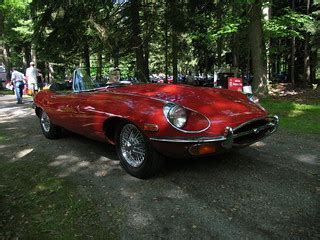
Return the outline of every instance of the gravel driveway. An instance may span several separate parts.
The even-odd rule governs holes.
[[[184,161],[170,160],[157,178],[146,180],[140,180],[128,175],[120,168],[114,147],[106,144],[95,142],[74,134],[67,134],[59,140],[47,140],[42,136],[38,121],[31,106],[31,100],[22,105],[16,105],[14,96],[0,96],[0,131],[16,140],[14,144],[0,144],[0,161],[20,159],[32,160],[40,156],[46,156],[40,160],[46,163],[47,168],[55,169],[57,178],[67,179],[75,184],[79,193],[96,201],[101,214],[99,223],[108,227],[117,223],[121,239],[276,239],[280,238],[291,239],[320,239],[320,136],[312,135],[297,135],[281,130],[267,139],[257,143],[248,148],[209,158]],[[117,214],[110,215],[113,209],[117,209]]]

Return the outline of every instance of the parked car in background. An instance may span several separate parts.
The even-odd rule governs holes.
[[[72,87],[64,84],[53,84],[49,90],[41,91],[34,97],[35,111],[40,120],[40,126],[44,136],[50,139],[58,138],[62,128],[64,128],[87,137],[115,145],[121,166],[130,174],[139,178],[147,178],[157,173],[161,167],[165,157],[184,158],[207,156],[233,148],[244,147],[248,146],[275,132],[278,126],[278,117],[269,115],[265,109],[252,101],[245,95],[239,92],[222,89],[189,86],[180,84],[131,84],[116,83],[108,84],[104,87],[99,87],[84,70],[78,69],[74,72]]]

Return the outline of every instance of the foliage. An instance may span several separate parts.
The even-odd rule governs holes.
[[[29,0],[3,0],[3,2],[0,6],[0,10],[2,11],[3,15],[2,23],[0,25],[3,26],[3,34],[1,37],[2,45],[6,45],[11,47],[11,50],[9,58],[11,65],[22,66],[22,62],[21,53],[24,47],[31,44],[33,29],[32,23],[29,17],[30,16]]]
[[[248,28],[250,21],[248,15],[255,5],[272,8],[271,18],[263,21],[264,29],[263,35],[265,42],[278,40],[279,45],[267,45],[270,61],[280,66],[279,71],[288,71],[290,63],[290,55],[291,47],[286,40],[295,37],[299,40],[296,44],[298,48],[302,48],[305,40],[314,53],[319,47],[319,0],[313,1],[309,14],[305,13],[306,6],[300,1],[294,10],[289,2],[257,0],[217,1],[206,0],[202,1],[139,1],[139,19],[138,26],[141,32],[137,35],[134,31],[132,12],[132,1],[94,0],[90,1],[38,0],[4,0],[0,10],[5,13],[3,42],[10,50],[10,60],[13,65],[23,66],[23,58],[30,61],[30,50],[33,44],[37,52],[38,65],[43,69],[50,63],[66,65],[65,69],[86,65],[111,67],[117,65],[125,68],[124,75],[131,75],[137,72],[137,67],[147,68],[145,72],[173,74],[174,64],[176,64],[179,72],[185,74],[190,71],[194,74],[198,73],[203,74],[212,73],[218,68],[235,67],[239,73],[252,72],[253,67],[256,63],[250,60],[248,40]],[[136,48],[141,48],[140,54],[145,62],[138,64]],[[233,59],[238,58],[236,62],[225,62],[228,54],[232,54]],[[297,76],[303,76],[303,69],[297,69]],[[313,62],[311,73],[316,67],[316,63]],[[171,61],[177,57],[177,63]]]
[[[304,38],[305,34],[304,33],[315,34],[315,19],[308,15],[302,14],[295,12],[288,8],[284,9],[285,15],[277,16],[268,21],[266,21],[264,25],[266,34],[271,37],[275,37],[286,38],[294,36],[300,38]]]

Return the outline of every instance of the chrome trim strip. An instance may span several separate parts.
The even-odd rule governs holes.
[[[212,138],[207,138],[189,139],[185,139],[177,138],[173,139],[167,138],[151,138],[149,139],[153,141],[164,142],[168,142],[185,143],[203,143],[214,142],[225,141],[226,139],[226,137],[224,136],[220,136]]]
[[[256,118],[249,121],[243,123],[232,129],[235,131],[240,128],[251,123],[261,120],[266,120],[271,119],[271,120],[275,119],[273,118],[278,116],[274,115],[276,116],[271,116],[269,115],[270,116],[260,118]]]

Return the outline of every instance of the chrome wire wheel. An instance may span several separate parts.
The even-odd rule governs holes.
[[[41,119],[40,120],[42,127],[45,132],[50,132],[50,119],[46,113],[46,112],[43,111],[41,115]]]
[[[145,160],[146,156],[146,145],[144,137],[140,131],[132,124],[126,124],[122,129],[120,133],[120,152],[125,161],[131,166],[136,168],[141,166]]]

